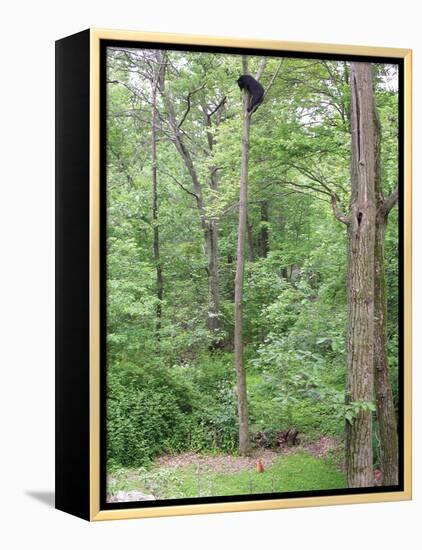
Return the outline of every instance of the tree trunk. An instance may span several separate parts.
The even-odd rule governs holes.
[[[261,220],[261,224],[259,238],[259,254],[261,258],[266,258],[269,251],[269,243],[268,222],[269,218],[268,211],[268,200],[262,200],[260,206]]]
[[[254,262],[255,260],[254,244],[253,237],[253,227],[249,220],[249,219],[248,215],[246,220],[247,226],[247,235],[249,254],[249,258],[251,262]]]
[[[157,300],[156,311],[156,334],[158,340],[160,338],[160,334],[162,318],[163,281],[162,269],[160,255],[160,243],[158,217],[158,200],[157,177],[157,96],[158,80],[160,72],[160,68],[158,68],[152,84],[152,105],[151,128],[151,143],[152,177],[152,202],[153,234],[153,249],[154,261],[156,272],[156,296]]]
[[[235,313],[234,346],[235,362],[237,381],[238,412],[239,420],[239,453],[246,456],[250,450],[248,417],[246,377],[244,364],[243,349],[243,289],[247,214],[247,197],[248,175],[250,116],[247,110],[249,102],[249,95],[245,89],[243,92],[243,119],[242,152],[240,178],[239,215],[237,253],[237,259],[235,281]],[[243,74],[247,74],[247,58],[243,55]]]
[[[181,130],[177,123],[174,106],[169,95],[165,95],[165,100],[169,115],[169,121],[174,133],[174,138],[172,140],[184,163],[188,171],[192,182],[193,192],[187,191],[183,186],[183,189],[195,197],[200,217],[201,224],[204,236],[205,247],[207,258],[208,294],[208,303],[207,326],[210,331],[220,331],[223,326],[220,310],[219,272],[218,269],[218,220],[207,218],[201,183],[189,150],[185,144]],[[211,170],[211,187],[215,190],[218,186],[218,176],[215,170]],[[217,347],[220,343],[220,339],[218,336],[210,347]]]
[[[368,404],[373,401],[374,357],[374,256],[376,211],[375,206],[375,186],[377,155],[375,120],[375,109],[371,67],[370,63],[352,62],[351,67],[351,90],[352,94],[351,121],[352,134],[351,201],[348,228],[348,312],[347,373],[346,404],[355,403]],[[372,418],[372,412],[367,408],[360,407],[352,421],[346,420],[345,435],[347,478],[349,487],[365,487],[373,485]]]
[[[374,377],[378,424],[379,432],[381,469],[383,473],[383,485],[389,486],[398,485],[398,440],[397,427],[392,390],[390,382],[387,349],[387,305],[385,287],[384,251],[385,232],[387,219],[382,209],[378,212],[375,239],[375,300],[374,331],[375,344],[374,349]]]
[[[374,267],[374,290],[375,294],[374,325],[374,382],[376,401],[380,448],[380,464],[383,475],[383,486],[398,486],[399,452],[397,425],[393,397],[390,380],[387,345],[387,300],[385,288],[384,250],[385,234],[390,210],[396,204],[398,196],[398,190],[394,191],[386,200],[384,199],[381,175],[381,127],[377,110],[375,106],[375,123],[377,154],[375,189],[377,213],[376,217]]]
[[[218,225],[217,220],[213,219],[206,222],[205,237],[207,257],[208,262],[207,266],[208,282],[208,314],[207,325],[209,330],[216,333],[222,329],[222,321],[220,313],[220,297],[219,282],[218,259]],[[218,335],[216,335],[215,346],[218,346]]]
[[[215,333],[215,338],[213,339],[211,347],[218,347],[222,344],[220,331],[223,329],[223,320],[220,311],[219,267],[218,248],[218,219],[215,217],[208,217],[206,224],[206,228],[205,234],[208,263],[207,271],[208,275],[208,317],[207,321],[208,329],[211,333]],[[204,116],[204,123],[208,129],[207,134],[208,148],[212,155],[215,143],[212,127],[211,117],[208,113],[206,105],[202,103],[202,108]],[[210,188],[217,194],[219,187],[219,172],[217,166],[210,166]],[[221,119],[221,107],[216,113],[218,126]]]

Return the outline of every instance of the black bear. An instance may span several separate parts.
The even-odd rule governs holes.
[[[250,100],[249,106],[247,110],[249,113],[253,113],[258,107],[262,103],[264,95],[264,89],[261,84],[250,75],[241,75],[237,81],[238,85],[241,90],[245,89],[249,92]]]

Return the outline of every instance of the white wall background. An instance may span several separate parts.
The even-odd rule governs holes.
[[[157,0],[153,2],[124,0],[16,1],[1,4],[0,125],[1,154],[0,169],[0,313],[1,317],[0,432],[0,543],[4,548],[67,549],[95,547],[106,549],[127,547],[162,548],[252,548],[257,549],[286,547],[324,549],[419,548],[422,505],[420,471],[421,443],[415,432],[415,496],[413,502],[392,503],[146,520],[136,520],[91,524],[56,511],[45,503],[53,489],[53,365],[54,321],[53,317],[54,95],[54,40],[89,27],[96,27],[272,39],[405,47],[414,48],[414,207],[421,204],[420,180],[421,176],[421,29],[418,2],[410,0],[299,0],[284,3],[279,0],[209,0]],[[414,331],[415,335],[414,392],[415,429],[421,418],[419,359],[421,355],[419,331],[421,292],[418,279],[421,275],[420,241],[422,221],[415,208],[414,249]]]

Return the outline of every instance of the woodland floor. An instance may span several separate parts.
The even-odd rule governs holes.
[[[283,447],[277,450],[265,449],[256,449],[250,457],[221,454],[206,455],[192,452],[188,452],[175,455],[165,455],[157,458],[149,469],[131,469],[121,468],[110,475],[108,481],[109,501],[118,501],[133,500],[132,496],[138,494],[153,495],[156,499],[185,498],[203,496],[216,496],[331,489],[345,487],[345,477],[341,461],[341,452],[338,439],[323,437],[317,441],[292,447]],[[264,467],[264,473],[258,473],[255,468],[259,458]]]
[[[220,454],[214,455],[204,455],[192,452],[188,452],[175,455],[165,455],[157,458],[156,465],[167,468],[177,468],[189,466],[199,466],[202,470],[215,473],[236,473],[251,469],[255,469],[257,460],[261,458],[264,468],[271,466],[281,455],[288,455],[296,453],[300,449],[308,452],[317,458],[325,457],[332,451],[338,448],[338,439],[327,437],[322,437],[318,441],[298,446],[288,446],[282,447],[276,450],[270,449],[257,449],[248,457],[244,457],[233,455]]]

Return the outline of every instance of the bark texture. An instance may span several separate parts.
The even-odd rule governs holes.
[[[376,211],[375,202],[375,186],[377,159],[377,134],[371,65],[367,63],[355,62],[351,64],[350,80],[352,96],[351,115],[352,147],[350,216],[348,222],[348,311],[347,374],[346,403],[368,403],[373,401],[374,357],[374,256]],[[345,433],[347,478],[349,487],[365,487],[373,485],[372,418],[371,411],[360,408],[357,414],[351,421],[346,421]]]
[[[379,433],[381,469],[383,473],[383,486],[398,485],[398,458],[399,460],[397,425],[393,396],[391,388],[387,350],[387,302],[385,288],[384,247],[387,218],[382,207],[377,212],[375,243],[375,285],[374,348],[374,379]]]
[[[398,485],[399,456],[399,449],[396,417],[390,379],[387,340],[387,299],[385,287],[385,273],[384,260],[385,234],[390,210],[394,207],[398,199],[398,189],[394,190],[388,198],[384,199],[381,175],[381,127],[376,106],[374,112],[377,154],[375,189],[376,197],[376,217],[374,263],[374,290],[375,294],[374,327],[374,380],[380,448],[380,464],[383,475],[383,486],[390,486]]]

